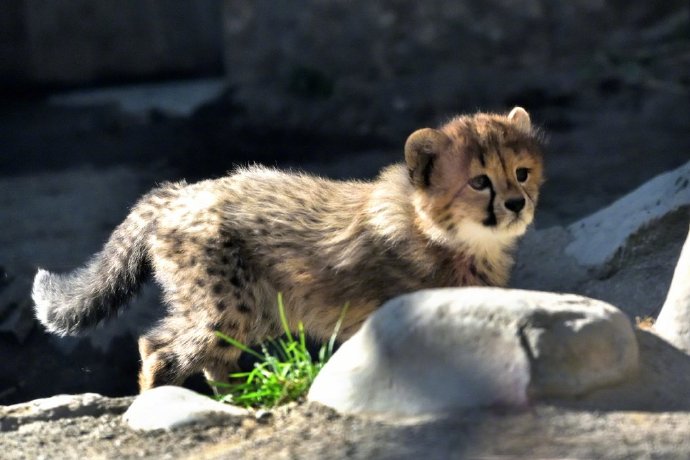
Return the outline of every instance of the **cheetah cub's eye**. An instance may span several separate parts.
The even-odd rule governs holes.
[[[527,179],[529,175],[529,169],[527,168],[517,168],[516,171],[516,177],[519,182],[525,182]]]
[[[478,190],[483,190],[491,185],[491,181],[487,175],[480,175],[470,179],[469,184],[473,189]]]

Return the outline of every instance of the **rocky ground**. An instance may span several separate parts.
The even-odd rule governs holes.
[[[292,405],[278,409],[264,421],[247,420],[243,423],[220,426],[196,426],[144,433],[134,431],[125,425],[121,415],[133,398],[108,399],[107,405],[91,414],[23,423],[20,427],[0,434],[5,459],[31,458],[200,458],[205,459],[236,458],[257,459],[272,458],[287,459],[298,458],[389,459],[412,458],[447,459],[484,458],[686,458],[690,453],[690,418],[687,411],[623,410],[594,409],[574,403],[570,407],[542,404],[515,413],[488,410],[463,412],[441,419],[381,419],[340,415],[330,409],[314,404]]]

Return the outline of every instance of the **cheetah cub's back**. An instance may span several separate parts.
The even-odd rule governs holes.
[[[405,143],[405,163],[389,166],[372,182],[337,182],[307,175],[259,167],[242,168],[226,177],[189,185],[183,182],[161,185],[142,198],[100,251],[84,267],[63,275],[38,270],[33,290],[37,318],[53,333],[76,334],[114,316],[150,274],[161,285],[168,314],[138,342],[143,363],[139,381],[142,390],[159,385],[181,383],[188,375],[201,371],[210,379],[222,381],[236,368],[238,350],[215,338],[216,329],[245,343],[256,343],[281,333],[276,306],[277,292],[283,292],[287,313],[293,327],[301,320],[311,337],[328,338],[345,302],[350,304],[341,339],[353,334],[372,311],[393,296],[424,288],[480,285],[505,286],[512,262],[511,249],[533,219],[543,175],[540,138],[524,108],[515,108],[507,115],[482,113],[454,118],[438,129],[427,128],[414,132]]]

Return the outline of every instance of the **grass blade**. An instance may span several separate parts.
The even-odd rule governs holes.
[[[215,335],[220,338],[227,341],[234,346],[238,348],[244,352],[248,353],[262,360],[264,359],[264,356],[253,350],[247,346],[240,342],[226,335],[219,331],[215,331]]]
[[[290,331],[290,330],[286,315],[283,300],[282,293],[278,293],[278,297],[277,298],[279,313],[281,321],[283,327],[289,342],[293,342],[294,340]]]
[[[349,301],[344,305],[338,320],[335,325],[334,330],[330,338],[328,343],[327,358],[330,358],[332,355],[336,340],[346,314],[349,307]]]

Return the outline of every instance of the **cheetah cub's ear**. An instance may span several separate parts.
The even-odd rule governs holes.
[[[423,128],[412,133],[408,138],[405,145],[405,158],[411,181],[416,187],[425,188],[430,185],[430,178],[434,163],[437,157],[450,146],[451,142],[450,138],[440,131],[429,128]]]
[[[508,119],[515,124],[518,129],[523,132],[528,134],[531,133],[531,122],[530,117],[527,111],[523,107],[516,106],[509,112]]]

